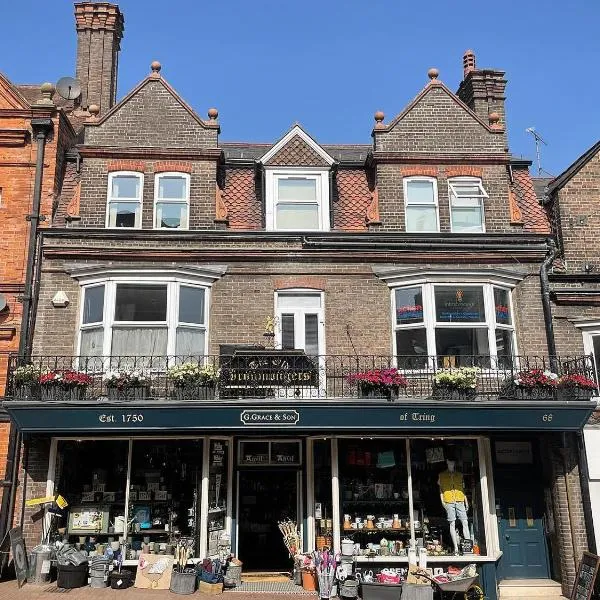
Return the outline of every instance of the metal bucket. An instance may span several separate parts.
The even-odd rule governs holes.
[[[194,593],[196,588],[196,572],[195,571],[181,573],[177,572],[173,572],[171,577],[170,590],[171,591],[177,594],[188,595]]]

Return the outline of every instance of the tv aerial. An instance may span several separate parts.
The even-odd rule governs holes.
[[[63,77],[59,79],[56,85],[56,90],[59,95],[63,98],[67,100],[75,100],[80,96],[82,91],[80,82],[76,79],[71,77]]]
[[[537,176],[540,177],[545,170],[541,166],[541,148],[540,144],[547,145],[547,143],[542,137],[536,130],[534,126],[526,128],[526,132],[531,134],[534,137],[536,148]]]

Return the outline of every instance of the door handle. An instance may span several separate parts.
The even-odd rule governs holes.
[[[505,538],[506,540],[510,540],[510,536],[509,534],[505,534]]]

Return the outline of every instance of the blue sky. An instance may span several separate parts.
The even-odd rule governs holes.
[[[119,69],[119,98],[147,74],[154,58],[163,64],[163,75],[203,117],[210,106],[219,108],[223,141],[274,141],[297,120],[321,143],[369,143],[375,109],[384,110],[387,122],[413,98],[427,82],[426,72],[431,65],[440,69],[440,79],[455,91],[462,76],[462,55],[467,48],[474,48],[478,66],[504,69],[507,77],[507,116],[512,153],[534,157],[535,147],[526,127],[534,126],[549,144],[542,149],[543,168],[556,175],[600,138],[598,99],[600,92],[600,44],[597,31],[600,20],[600,3],[596,0],[510,0],[500,3],[447,0],[412,2],[393,0],[244,0],[203,2],[195,0],[123,0],[119,3],[125,15],[125,30]],[[0,70],[16,83],[55,81],[63,75],[74,75],[76,41],[71,0],[4,0],[2,8],[3,31],[0,40]]]

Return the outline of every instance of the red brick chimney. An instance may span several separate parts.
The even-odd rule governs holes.
[[[492,69],[477,69],[474,51],[468,49],[463,56],[463,78],[456,95],[475,112],[485,123],[489,123],[489,116],[495,112],[499,116],[498,127],[505,130],[505,88],[507,82],[504,78],[505,72]]]
[[[99,105],[101,114],[106,112],[115,104],[117,87],[118,55],[124,28],[124,18],[117,5],[106,2],[81,2],[75,4],[75,18],[78,42],[77,49],[76,78],[82,83],[81,107],[85,109],[94,104]]]

